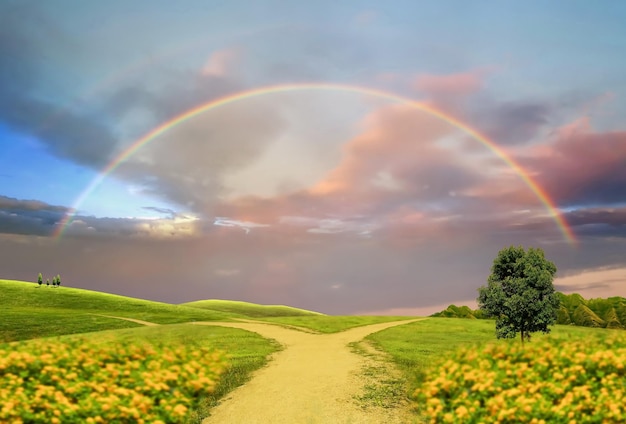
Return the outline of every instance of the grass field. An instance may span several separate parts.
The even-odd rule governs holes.
[[[181,304],[184,306],[222,312],[226,313],[242,315],[253,318],[276,317],[307,316],[317,316],[324,315],[317,312],[281,305],[261,305],[247,302],[226,300],[202,300]]]
[[[261,319],[264,321],[292,326],[301,327],[325,333],[333,333],[349,329],[355,327],[385,322],[413,319],[416,317],[398,316],[324,316],[309,316],[287,317],[271,317]]]
[[[96,314],[133,318],[161,324],[177,323],[196,321],[228,320],[236,315],[218,311],[213,311],[138,299],[86,290],[63,287],[55,288],[43,286],[39,287],[34,283],[0,280],[0,305],[2,305],[3,318],[0,322],[0,342],[113,329],[136,327],[140,325],[131,322],[98,316]]]
[[[232,328],[207,326],[194,326],[184,323],[192,321],[228,321],[239,318],[254,319],[287,326],[294,326],[324,333],[333,333],[364,325],[415,318],[396,316],[328,316],[310,311],[278,305],[257,305],[245,302],[210,300],[174,305],[67,287],[53,288],[23,282],[0,280],[0,303],[3,312],[0,324],[0,348],[9,346],[1,343],[31,339],[59,341],[83,338],[93,345],[137,345],[145,342],[167,348],[184,347],[212,348],[227,352],[228,366],[219,379],[215,391],[201,400],[190,413],[191,422],[199,423],[224,395],[247,380],[252,372],[266,363],[269,355],[281,348],[278,344],[251,332]],[[498,355],[517,355],[519,340],[496,340],[494,321],[451,318],[428,318],[421,321],[391,328],[368,336],[367,340],[386,353],[402,372],[399,377],[382,374],[384,367],[373,376],[380,381],[367,390],[362,400],[366,404],[394,404],[399,397],[415,395],[421,405],[432,401],[429,393],[442,389],[432,380],[447,357],[462,364],[468,353],[458,353],[463,348],[469,353],[487,351],[489,345],[498,350]],[[576,349],[576,344],[591,340],[603,340],[607,334],[617,331],[571,326],[555,326],[550,336],[534,334],[529,349],[540,352],[562,342],[566,349]],[[137,319],[162,324],[150,327],[98,314]],[[437,410],[433,402],[431,412],[447,418],[454,417],[455,410]],[[601,354],[612,373],[608,354],[588,351],[589,359]],[[473,404],[460,404],[462,413],[485,413],[472,411]],[[487,362],[468,362],[464,367],[476,367]],[[19,343],[20,349],[28,349],[28,341]],[[516,373],[516,363],[506,363]],[[355,350],[368,353],[356,343]],[[606,397],[607,404],[618,400]],[[552,388],[561,386],[553,382]],[[595,396],[604,396],[598,391]]]
[[[626,373],[626,335],[624,331],[556,325],[548,335],[534,333],[531,341],[523,346],[519,339],[497,340],[492,337],[495,322],[436,318],[424,322],[393,329],[371,336],[379,345],[384,347],[403,368],[409,392],[422,419],[426,422],[447,422],[558,423],[585,422],[626,423],[626,407],[623,402]],[[432,351],[411,353],[399,340],[410,341],[411,333],[415,334],[413,341]],[[442,327],[456,329],[438,340],[429,341],[434,335],[432,331]],[[442,344],[447,339],[450,345]],[[472,333],[477,341],[472,341]]]
[[[478,346],[485,343],[519,343],[519,339],[509,340],[496,340],[495,335],[495,323],[491,320],[477,320],[454,318],[429,318],[424,320],[392,328],[370,335],[366,339],[372,341],[375,346],[388,353],[396,364],[403,370],[406,376],[417,384],[435,359],[464,346]],[[567,339],[583,339],[604,330],[584,327],[564,326],[553,326],[550,336],[554,338]],[[547,336],[536,332],[533,336],[533,341],[542,339]]]
[[[386,385],[378,390],[382,391],[403,386],[404,392],[410,395],[436,373],[437,367],[448,358],[454,358],[460,348],[472,352],[481,350],[485,346],[499,346],[504,349],[517,348],[520,343],[519,339],[499,340],[495,339],[495,323],[491,320],[474,320],[454,318],[429,318],[422,321],[396,327],[372,334],[366,338],[377,347],[390,355],[391,359],[402,372],[402,378],[386,381]],[[538,333],[533,334],[532,340],[528,345],[530,349],[543,343],[583,343],[587,340],[598,340],[612,334],[619,334],[618,330],[610,330],[558,325],[553,327],[549,336]],[[428,422],[426,416],[422,416],[423,422]]]

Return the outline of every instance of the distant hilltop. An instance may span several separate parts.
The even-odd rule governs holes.
[[[626,298],[622,297],[611,297],[606,299],[598,298],[586,300],[578,293],[567,295],[557,292],[560,299],[560,307],[557,314],[557,324],[582,326],[599,328],[626,329]],[[486,319],[481,310],[473,310],[466,306],[462,306],[450,305],[443,311],[430,315],[433,317],[446,317],[476,319]]]

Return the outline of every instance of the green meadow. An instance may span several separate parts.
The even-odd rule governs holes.
[[[316,331],[322,333],[333,333],[349,329],[350,328],[380,323],[411,319],[415,317],[397,316],[333,316],[324,315],[320,316],[274,317],[262,319],[264,321],[289,326],[300,327]]]
[[[214,367],[209,391],[196,393],[182,381],[169,388],[179,394],[182,403],[172,410],[164,403],[161,422],[172,422],[172,414],[185,412],[188,422],[199,423],[226,394],[249,379],[252,372],[266,364],[273,354],[282,348],[278,343],[249,331],[226,327],[189,325],[188,322],[255,320],[322,333],[332,333],[363,325],[408,319],[416,317],[332,316],[281,305],[258,305],[240,301],[207,300],[174,305],[67,287],[52,288],[24,282],[0,280],[0,304],[3,310],[0,325],[0,350],[22,352],[21,362],[36,361],[27,351],[40,352],[47,345],[89,346],[106,358],[115,358],[119,347],[152,346],[156,356],[173,359],[177,354],[192,358],[195,350],[223,352],[225,359],[208,360],[206,367]],[[471,422],[491,422],[488,414],[498,406],[480,398],[461,399],[468,390],[465,386],[455,389],[455,382],[439,383],[439,368],[454,371],[456,362],[471,376],[471,370],[486,364],[485,360],[469,360],[470,355],[458,352],[488,352],[492,345],[503,357],[493,368],[482,370],[505,389],[510,382],[506,379],[513,372],[532,391],[543,373],[532,373],[533,362],[519,361],[518,340],[496,340],[493,320],[430,317],[420,321],[398,326],[372,334],[364,339],[400,370],[399,375],[381,377],[381,384],[365,394],[370,403],[393,405],[401,398],[413,401],[416,420],[427,422],[466,422],[457,418],[465,415]],[[626,379],[618,362],[626,358],[626,349],[622,330],[556,325],[550,335],[534,334],[530,349],[547,349],[558,345],[561,351],[583,351],[577,344],[596,339],[598,349],[589,348],[578,356],[578,362],[569,364],[567,357],[555,354],[550,366],[566,375],[563,381],[552,381],[542,390],[558,402],[560,390],[585,391],[601,398],[604,406],[621,400],[600,390],[603,382],[618,385]],[[532,410],[528,400],[519,405],[507,403],[507,414],[501,422],[514,422],[521,417],[544,416],[544,422],[569,422],[565,418],[574,417],[585,423],[579,410],[564,404],[557,412],[548,408]],[[593,381],[566,379],[580,366],[590,367],[595,360],[604,365]],[[117,406],[130,417],[141,412],[141,396],[150,398],[147,391],[127,401],[119,397]],[[592,410],[607,422],[619,422],[626,412],[619,409],[609,412]],[[0,371],[16,367],[15,375],[26,375],[33,370],[0,358]],[[14,392],[0,384],[0,401],[10,402]],[[64,416],[78,418],[66,422],[83,422],[80,413],[67,408]],[[45,419],[31,418],[31,422],[60,422],[54,415]],[[99,419],[87,422],[107,422],[106,411],[97,410]],[[158,325],[148,326],[121,318],[135,319]],[[42,399],[46,399],[43,393],[22,393]],[[111,370],[111,385],[120,378]],[[48,412],[32,410],[32,418]],[[508,370],[506,374],[495,372],[498,367]],[[355,346],[355,350],[367,355],[366,350]],[[0,418],[9,411],[0,407]],[[615,346],[615,351],[607,353],[607,346]],[[526,382],[520,368],[530,376]],[[601,380],[611,375],[614,380]],[[498,392],[495,398],[504,399]]]
[[[228,320],[236,314],[187,307],[126,297],[100,292],[63,287],[53,288],[25,282],[0,280],[0,305],[2,305],[3,318],[0,322],[0,341],[11,341],[112,329],[128,328],[142,326],[139,324],[114,318],[110,316],[136,319],[161,324],[169,324],[196,321]]]
[[[181,304],[184,306],[232,314],[241,315],[252,318],[285,317],[308,316],[319,316],[324,314],[282,305],[260,305],[248,302],[227,300],[202,300]]]

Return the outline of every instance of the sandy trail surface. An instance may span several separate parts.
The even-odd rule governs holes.
[[[157,326],[160,324],[145,321],[137,319],[125,317],[112,316],[108,315],[98,314],[91,314],[94,315],[110,318],[128,321],[147,326]]]
[[[255,332],[264,337],[274,339],[283,345],[284,349],[274,354],[268,365],[254,373],[251,380],[231,393],[215,408],[203,424],[225,423],[234,424],[306,424],[310,423],[347,424],[367,423],[388,424],[404,424],[413,422],[406,401],[394,408],[369,407],[364,410],[354,398],[364,391],[365,380],[361,371],[368,365],[382,366],[374,357],[358,355],[347,344],[360,341],[368,335],[385,329],[419,320],[420,319],[390,322],[358,327],[334,334],[313,334],[269,324],[250,322],[196,322],[195,325],[214,325],[238,328]],[[393,372],[391,363],[384,363],[387,368]]]

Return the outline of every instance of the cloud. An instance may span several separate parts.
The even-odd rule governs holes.
[[[480,72],[467,72],[465,73],[460,73],[444,75],[432,74],[422,74],[417,76],[414,81],[414,88],[419,91],[424,93],[434,98],[441,96],[445,97],[450,96],[466,96],[482,89],[484,84],[483,77]]]
[[[220,77],[229,76],[234,70],[234,66],[240,58],[240,52],[236,49],[231,48],[227,49],[215,50],[210,56],[202,69],[202,74],[206,76],[213,76]]]
[[[574,293],[578,293],[587,298],[618,296],[623,296],[626,288],[626,268],[621,267],[615,268],[608,268],[602,267],[594,269],[588,269],[576,274],[555,278],[554,283],[556,289],[567,294]]]
[[[579,205],[611,205],[623,202],[623,189],[626,185],[626,169],[623,165],[626,158],[626,132],[620,131],[599,133],[592,130],[587,119],[583,119],[559,128],[550,143],[534,147],[521,161],[534,174],[539,182],[560,205],[574,206]]]
[[[244,230],[246,234],[250,233],[251,229],[269,227],[269,224],[264,224],[247,221],[243,221],[235,220],[223,217],[216,217],[212,225],[223,227],[235,227],[240,228]]]
[[[0,233],[35,235],[43,236],[52,234],[58,224],[70,209],[60,206],[50,205],[40,201],[32,200],[24,200],[12,198],[0,195]]]
[[[169,214],[168,218],[99,218],[91,216],[75,215],[64,232],[64,236],[68,237],[89,238],[102,238],[100,237],[123,239],[130,237],[141,237],[151,239],[195,237],[203,232],[202,222],[196,217],[188,214],[182,214],[160,208],[146,207],[145,209]],[[16,234],[46,236],[54,234],[71,209],[63,206],[51,205],[41,201],[16,199],[0,195],[0,234]]]
[[[18,6],[5,13],[0,13],[0,70],[0,120],[15,131],[36,137],[51,153],[87,166],[100,167],[108,161],[116,145],[115,137],[97,117],[60,107],[46,99],[41,82],[46,78],[41,70],[54,65],[54,52],[66,47],[69,39],[36,12],[27,8]]]
[[[142,209],[159,213],[160,214],[168,216],[169,218],[173,218],[178,215],[178,213],[172,209],[150,206],[145,206],[147,207],[142,207]]]
[[[483,112],[483,116],[480,120],[484,129],[484,133],[500,145],[522,144],[530,142],[548,126],[553,109],[551,105],[539,101],[520,100],[496,104],[491,108]]]
[[[574,226],[595,225],[604,225],[615,228],[620,227],[626,227],[626,207],[617,207],[615,208],[590,208],[571,211],[566,214],[566,218],[569,223]]]
[[[203,231],[202,221],[194,216],[176,214],[173,218],[99,218],[84,216],[75,216],[64,231],[64,237],[85,238],[109,238],[122,240],[130,238],[142,238],[154,240],[177,238],[190,238],[199,237]]]
[[[366,118],[365,131],[345,144],[343,148],[344,156],[339,165],[325,178],[312,188],[313,193],[329,194],[349,191],[352,193],[376,190],[388,192],[401,188],[414,194],[425,186],[439,180],[431,177],[430,173],[440,173],[442,168],[451,168],[446,166],[452,163],[453,153],[437,144],[442,139],[454,133],[455,129],[441,120],[415,112],[412,108],[404,106],[391,106],[379,110]],[[385,176],[388,184],[381,184],[381,176]],[[472,178],[468,175],[464,175],[464,182]],[[456,163],[452,166],[458,169],[463,167]],[[464,184],[458,178],[456,184]],[[390,185],[395,189],[389,191]]]
[[[318,234],[326,234],[353,233],[365,237],[371,237],[372,232],[381,227],[380,223],[375,222],[372,218],[361,216],[334,218],[327,217],[323,218],[296,216],[281,216],[279,222],[282,225],[288,225],[305,228],[307,233]]]

